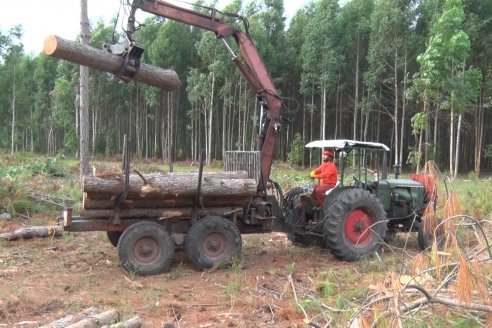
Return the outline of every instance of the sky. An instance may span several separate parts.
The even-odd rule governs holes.
[[[3,1],[0,10],[0,31],[5,34],[10,28],[18,24],[22,25],[24,33],[23,42],[26,52],[35,55],[42,51],[44,39],[50,34],[54,34],[67,39],[74,40],[79,33],[80,29],[80,0],[24,0],[14,1]],[[120,0],[88,0],[88,13],[90,21],[96,21],[102,18],[107,23],[118,13],[120,5]],[[309,1],[307,0],[284,0],[285,11],[287,18],[292,17],[296,11]],[[220,3],[227,3],[227,0],[221,0]],[[219,4],[218,9],[223,8]],[[193,0],[187,2],[194,2]]]

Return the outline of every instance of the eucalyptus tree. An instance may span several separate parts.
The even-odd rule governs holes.
[[[349,86],[353,87],[353,93],[349,91],[350,96],[348,100],[353,99],[353,124],[352,137],[355,141],[360,138],[365,140],[368,125],[366,120],[365,128],[363,130],[363,112],[360,116],[361,121],[359,125],[359,112],[361,112],[361,101],[363,81],[362,82],[363,74],[367,69],[368,64],[367,59],[369,40],[371,28],[370,22],[372,13],[374,6],[374,0],[353,0],[343,6],[337,19],[337,28],[341,37],[340,41],[343,55],[345,62],[343,68],[343,79]],[[366,112],[366,119],[370,116]]]
[[[61,131],[61,136],[60,145],[65,153],[76,155],[78,148],[78,137],[77,133],[78,127],[78,84],[79,80],[77,67],[73,64],[61,60],[57,62],[56,73],[56,77],[52,91],[50,93],[52,102],[53,114],[53,120]]]
[[[469,107],[472,101],[476,98],[481,79],[481,73],[476,69],[467,67],[467,62],[470,52],[470,42],[468,36],[463,30],[464,11],[460,0],[446,0],[442,12],[432,26],[427,48],[417,59],[421,66],[420,77],[423,81],[426,90],[432,90],[439,93],[442,100],[441,106],[450,110],[449,143],[449,173],[456,178],[459,161],[460,136],[463,114]]]
[[[185,124],[186,117],[180,108],[185,108],[186,101],[184,92],[186,89],[186,77],[191,66],[193,68],[193,60],[196,56],[196,51],[193,46],[192,29],[188,25],[173,21],[167,21],[157,20],[158,28],[157,33],[151,43],[148,44],[147,50],[151,64],[160,67],[173,68],[181,78],[182,85],[181,89],[176,92],[171,92],[152,89],[147,91],[147,95],[151,93],[155,95],[150,99],[158,99],[157,106],[162,113],[161,128],[161,152],[164,159],[172,160],[176,146],[180,147],[184,147],[187,138],[186,131],[182,129],[177,129],[178,124]]]
[[[286,60],[287,72],[286,80],[283,87],[291,98],[296,99],[303,98],[298,103],[292,102],[293,108],[288,109],[296,116],[292,117],[292,121],[293,131],[297,131],[301,130],[302,138],[305,141],[312,138],[312,134],[308,135],[308,132],[312,133],[312,125],[309,130],[307,124],[308,119],[307,115],[310,107],[306,102],[306,94],[301,94],[301,84],[302,62],[301,52],[302,46],[305,40],[304,28],[310,19],[306,8],[302,8],[296,12],[290,22],[286,37],[286,50],[287,56]],[[302,158],[302,166],[306,165],[304,155]],[[300,125],[296,127],[296,123]]]
[[[24,53],[21,41],[23,33],[22,26],[16,25],[10,29],[8,35],[0,37],[0,51],[2,54],[3,60],[8,76],[7,87],[9,98],[8,104],[10,115],[10,142],[11,154],[13,154],[15,150],[16,134],[16,110],[17,112],[16,104],[18,96],[18,66]]]
[[[368,56],[369,68],[366,73],[365,80],[370,99],[376,102],[371,103],[391,118],[392,123],[392,136],[384,136],[391,137],[394,151],[394,165],[401,165],[403,154],[403,134],[401,129],[406,120],[399,109],[405,109],[405,95],[407,91],[407,65],[409,58],[409,50],[412,45],[411,29],[414,22],[414,0],[380,0],[375,2],[375,6],[371,16],[371,31]]]
[[[89,68],[81,65],[80,68],[80,132],[79,136],[80,162],[80,180],[84,175],[89,175],[91,171],[90,167],[89,146],[89,135],[90,131],[89,126]],[[89,30],[88,9],[87,0],[80,0],[80,9],[81,45],[88,45],[89,39]]]
[[[310,90],[311,95],[317,94],[320,95],[320,111],[321,117],[319,131],[319,137],[325,139],[327,130],[326,127],[327,120],[326,116],[328,108],[327,103],[329,94],[334,88],[339,77],[339,69],[340,57],[339,50],[336,46],[336,18],[339,9],[337,0],[319,0],[307,9],[312,18],[305,27],[306,38],[301,51],[303,70],[301,80],[301,86],[302,90]]]
[[[485,128],[487,119],[491,113],[486,109],[492,107],[492,47],[490,46],[492,43],[492,21],[492,1],[472,0],[464,0],[463,4],[465,15],[465,19],[463,23],[463,28],[469,37],[471,44],[471,55],[470,60],[471,64],[481,70],[482,82],[479,95],[475,106],[473,127],[475,127],[473,136],[474,142],[473,153],[474,151],[474,170],[477,176],[479,176],[481,167],[483,154],[482,150],[487,142],[492,142],[486,138],[488,130]],[[488,134],[489,138],[492,135]]]
[[[91,143],[91,153],[94,158],[97,151],[102,151],[104,147],[104,153],[108,155],[111,153],[110,146],[110,140],[115,137],[115,123],[107,124],[107,122],[112,122],[118,110],[118,105],[120,101],[119,97],[130,98],[127,92],[121,92],[121,88],[128,92],[128,88],[117,81],[104,72],[93,70],[89,79],[89,114]],[[101,19],[92,26],[88,41],[90,46],[100,49],[106,43],[115,43],[113,25],[106,25]],[[137,149],[140,150],[140,143],[137,143]]]
[[[53,125],[53,112],[51,92],[54,88],[54,83],[56,76],[56,70],[59,60],[50,58],[43,54],[39,54],[35,59],[35,68],[33,72],[34,84],[35,88],[32,96],[34,105],[33,118],[33,124],[32,128],[34,136],[34,142],[33,147],[35,152],[47,152],[55,150],[56,146],[54,143],[55,128]]]

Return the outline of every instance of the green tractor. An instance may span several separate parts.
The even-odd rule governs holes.
[[[310,148],[330,148],[336,153],[339,179],[336,187],[326,192],[323,205],[318,207],[314,205],[312,198],[312,186],[295,188],[286,193],[283,204],[283,216],[292,229],[288,238],[297,245],[306,246],[317,245],[328,248],[338,258],[344,260],[356,260],[379,249],[383,242],[390,240],[396,232],[418,232],[419,246],[423,249],[427,248],[431,241],[429,234],[425,232],[422,224],[424,212],[429,206],[435,206],[436,197],[435,188],[435,181],[432,177],[423,175],[414,175],[409,179],[399,179],[399,169],[395,169],[394,179],[388,179],[387,160],[389,149],[385,144],[348,140],[318,140],[305,145]]]

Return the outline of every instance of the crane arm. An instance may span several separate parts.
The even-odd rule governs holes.
[[[209,15],[180,7],[164,1],[154,0],[134,0],[132,7],[132,13],[138,8],[145,12],[180,22],[214,32],[218,38],[222,39],[232,57],[232,60],[241,72],[256,94],[261,107],[266,114],[266,119],[261,123],[258,148],[260,152],[261,162],[261,180],[258,185],[258,189],[264,191],[270,175],[277,133],[280,127],[280,115],[282,103],[274,84],[250,36],[235,27],[229,25],[216,9],[211,8]],[[244,63],[236,56],[225,40],[226,37],[232,37],[238,45]]]

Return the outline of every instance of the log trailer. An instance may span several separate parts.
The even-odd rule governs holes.
[[[159,184],[160,177],[148,177],[129,173],[129,152],[124,150],[123,176],[111,180],[104,194],[89,186],[97,183],[97,177],[84,177],[84,204],[78,217],[72,215],[72,210],[69,206],[64,210],[63,223],[65,231],[107,231],[110,242],[117,247],[120,261],[127,270],[143,275],[159,274],[167,270],[173,258],[175,248],[183,247],[194,265],[200,270],[228,264],[241,257],[242,244],[241,233],[269,232],[283,229],[282,213],[277,199],[267,193],[276,137],[281,125],[281,111],[282,103],[272,80],[256,48],[247,31],[247,21],[238,15],[223,13],[208,7],[209,14],[197,12],[162,1],[148,0],[133,0],[128,20],[127,39],[123,44],[105,47],[107,52],[123,56],[119,77],[129,81],[139,68],[142,51],[131,38],[135,27],[135,14],[138,10],[214,32],[219,40],[223,42],[234,63],[256,94],[261,112],[258,148],[260,155],[260,172],[258,181],[242,177],[230,183],[224,171],[223,176],[207,178],[201,167],[198,174],[182,175],[175,173],[166,174],[164,183]],[[156,187],[165,185],[170,180],[184,180],[174,186],[178,188],[184,184],[196,187],[192,190],[174,190],[170,188],[153,192]],[[245,32],[229,24],[226,19],[243,20]],[[233,39],[242,55],[240,59],[225,39]],[[111,203],[111,208],[97,209],[98,204]],[[143,202],[154,202],[150,206],[140,207]],[[251,181],[255,182],[251,189]]]
[[[423,183],[415,181],[381,180],[372,185],[358,178],[355,184],[340,187],[328,197],[321,208],[313,208],[308,189],[296,188],[283,197],[281,191],[274,195],[270,190],[280,190],[279,186],[270,180],[270,175],[276,138],[280,128],[282,103],[272,80],[247,30],[247,21],[239,15],[224,13],[210,7],[207,14],[187,9],[159,0],[134,0],[129,14],[126,44],[106,47],[107,51],[123,57],[119,77],[128,82],[138,72],[142,51],[131,38],[135,27],[135,14],[138,10],[214,32],[231,56],[232,60],[256,94],[261,112],[258,145],[260,156],[260,170],[258,179],[249,179],[240,172],[232,173],[224,172],[209,176],[203,172],[203,161],[197,174],[168,173],[161,175],[129,174],[129,146],[124,147],[122,175],[103,180],[98,177],[84,177],[84,201],[79,216],[72,216],[72,209],[68,206],[64,209],[63,224],[65,231],[106,231],[110,241],[117,249],[120,260],[125,269],[140,275],[159,274],[169,269],[176,248],[183,248],[197,269],[207,269],[230,264],[242,255],[242,234],[278,231],[286,232],[295,243],[303,245],[317,244],[330,249],[335,256],[343,260],[356,260],[377,250],[387,236],[387,232],[409,231],[421,223],[425,208],[434,201],[425,198]],[[349,141],[345,146],[324,145],[334,150],[341,156],[357,149],[368,155],[374,146]],[[243,20],[245,32],[228,23],[226,19]],[[241,56],[237,56],[225,39],[234,39]],[[104,191],[98,188],[105,185]]]

